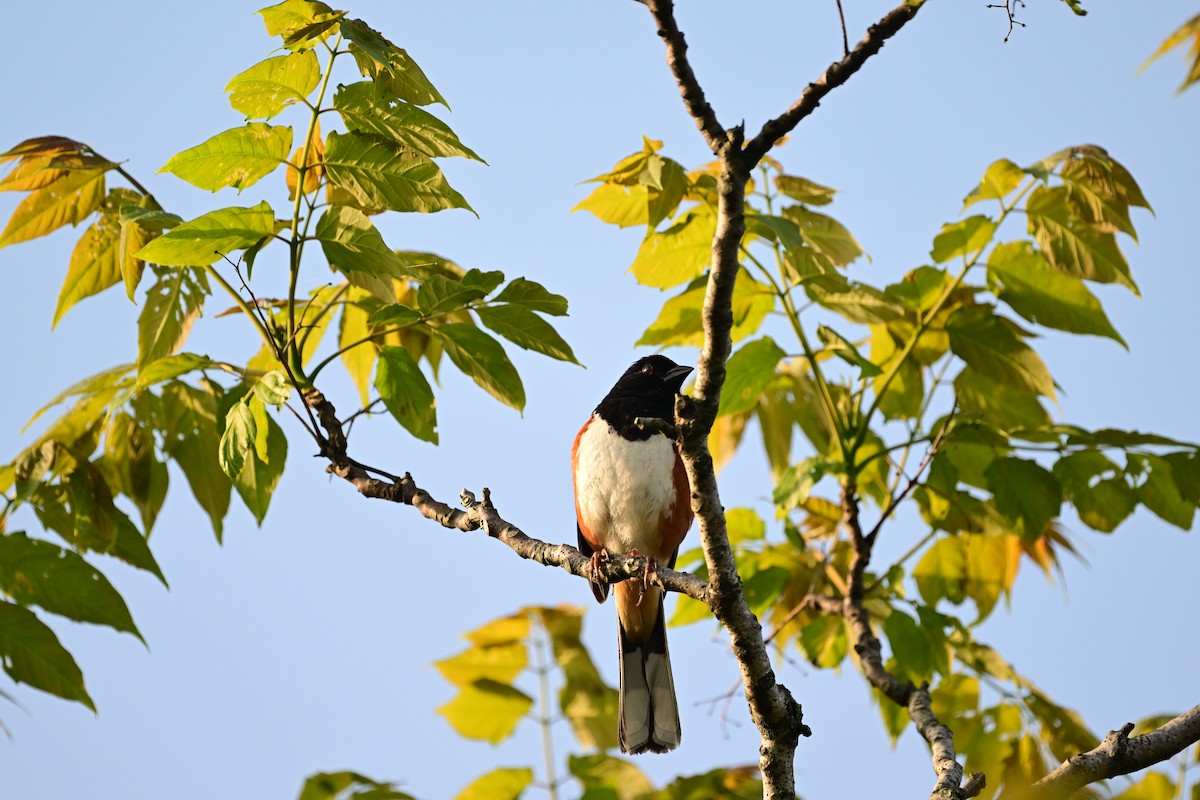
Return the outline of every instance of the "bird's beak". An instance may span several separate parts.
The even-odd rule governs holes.
[[[683,381],[689,373],[693,371],[692,367],[677,365],[662,375],[662,379],[664,383],[671,384],[678,386],[682,386]]]

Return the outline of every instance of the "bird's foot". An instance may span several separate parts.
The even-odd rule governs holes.
[[[627,556],[644,558],[645,562],[644,573],[640,582],[641,590],[637,603],[640,607],[643,598],[649,589],[653,579],[657,576],[657,561],[653,558],[640,552],[636,549],[632,549],[626,553]]]
[[[589,569],[590,573],[589,578],[593,583],[599,586],[604,586],[608,581],[602,580],[604,564],[609,560],[609,554],[604,550],[597,550],[592,555],[589,564]]]

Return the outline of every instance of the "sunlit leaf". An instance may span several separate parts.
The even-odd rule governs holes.
[[[201,267],[209,265],[226,255],[251,247],[274,232],[274,214],[269,204],[264,201],[253,207],[231,207],[216,210],[181,224],[157,238],[135,253],[136,257],[145,261],[166,266],[184,266]]]
[[[533,781],[533,771],[528,768],[498,768],[488,772],[473,781],[455,796],[454,800],[516,800]]]
[[[679,295],[667,300],[658,317],[646,330],[635,344],[640,345],[700,345],[703,340],[702,310],[707,286],[704,281],[698,286],[692,286]],[[756,281],[743,270],[735,285],[731,306],[733,316],[732,341],[736,343],[757,331],[766,317],[775,306],[775,296],[768,287]]]
[[[632,762],[600,753],[591,755],[580,756],[570,755],[568,761],[569,772],[578,779],[585,791],[583,797],[589,800],[601,800],[607,798],[614,800],[641,800],[653,791],[653,785],[643,772]]]
[[[252,122],[240,127],[227,130],[192,148],[182,151],[171,158],[159,171],[172,173],[199,188],[214,191],[230,186],[241,190],[252,185],[286,161],[292,140],[291,127],[273,126],[259,122]]]
[[[105,196],[105,168],[72,170],[63,177],[42,188],[33,191],[17,205],[4,229],[0,234],[0,247],[40,237],[68,224],[77,225],[99,208]]]
[[[1108,337],[1127,347],[1124,341],[1110,323],[1099,301],[1080,279],[1052,269],[1042,253],[1036,250],[1027,242],[1013,242],[998,245],[988,258],[988,285],[999,299],[1006,303],[1017,313],[1029,321],[1060,330]]]
[[[520,721],[533,705],[533,700],[521,691],[509,685],[483,679],[461,688],[456,698],[436,709],[450,724],[459,735],[467,739],[487,741],[496,744],[511,736]]]
[[[304,145],[299,146],[293,154],[285,172],[285,182],[289,191],[289,199],[294,200],[298,189],[303,194],[310,194],[318,190],[324,171],[323,163],[325,150],[319,119],[313,121],[312,131],[308,135],[308,144],[307,151]],[[304,171],[303,185],[300,185],[299,171],[302,164]]]
[[[996,227],[995,222],[986,216],[974,215],[958,222],[946,224],[934,239],[930,255],[935,262],[941,263],[956,257],[968,257],[984,248],[990,241]]]
[[[785,195],[807,205],[821,206],[830,204],[837,190],[817,183],[802,177],[780,174],[775,179],[776,187]]]
[[[246,454],[244,466],[233,478],[233,485],[259,525],[263,522],[272,496],[284,469],[288,449],[286,436],[280,427],[270,415],[265,414],[255,422],[255,442]],[[261,408],[261,402],[256,398],[250,403]],[[265,441],[259,443],[265,429]],[[259,453],[265,448],[265,457]],[[235,408],[244,404],[236,403]]]
[[[848,230],[839,222],[831,217],[797,206],[793,206],[784,210],[784,216],[794,221],[798,226],[800,234],[807,244],[839,266],[846,266],[864,254],[862,247]]]
[[[1139,69],[1141,70],[1173,49],[1180,46],[1190,38],[1194,40],[1187,55],[1191,60],[1187,75],[1176,92],[1181,92],[1200,81],[1200,13],[1188,20],[1163,41],[1156,50]]]
[[[250,119],[269,119],[290,105],[304,100],[317,86],[321,73],[315,52],[308,51],[272,57],[258,63],[231,79],[225,89],[232,107]]]
[[[950,349],[968,364],[996,381],[1030,389],[1050,398],[1055,396],[1053,379],[1041,358],[1014,331],[1007,321],[997,316],[987,307],[960,308],[947,320],[946,329],[950,337]]]
[[[1065,186],[1052,187],[1039,187],[1032,192],[1026,206],[1029,230],[1055,269],[1075,277],[1103,283],[1119,283],[1138,293],[1138,288],[1131,278],[1129,267],[1117,244],[1114,234],[1100,231],[1079,218],[1072,210],[1068,202],[1069,191]]]
[[[138,319],[138,354],[137,365],[140,370],[161,358],[174,354],[184,343],[196,319],[200,316],[204,301],[210,290],[205,273],[189,268],[165,268],[156,271],[158,279],[148,291],[143,308]]]
[[[429,157],[377,135],[362,133],[340,134],[333,132],[328,135],[324,169],[331,184],[345,191],[347,203],[369,213],[387,210],[428,213],[453,208],[462,208],[474,212],[464,198],[449,185],[441,171]]]
[[[327,208],[316,225],[315,234],[330,265],[347,274],[357,271],[361,271],[384,277],[403,277],[410,274],[403,262],[386,243],[367,215],[354,208],[334,205]]]
[[[818,338],[825,346],[825,352],[832,353],[851,365],[860,369],[862,378],[871,378],[881,374],[881,368],[860,354],[854,344],[832,329],[823,325],[819,325],[817,331]]]
[[[380,135],[432,158],[459,156],[483,162],[475,152],[463,144],[449,126],[428,112],[414,105],[393,99],[377,97],[374,86],[368,80],[338,87],[333,103],[349,130]]]
[[[341,23],[340,30],[343,37],[350,42],[349,50],[363,76],[371,78],[376,88],[386,95],[418,105],[426,105],[437,102],[449,108],[448,104],[418,66],[404,50],[398,47],[360,20],[346,20]]]
[[[669,288],[691,280],[701,274],[711,261],[712,238],[715,232],[715,217],[707,208],[702,207],[688,212],[664,232],[651,232],[643,241],[629,269],[640,284],[660,288]]]
[[[1026,176],[1026,172],[1013,162],[1007,159],[999,159],[991,164],[986,171],[978,186],[971,191],[964,199],[963,210],[974,204],[986,200],[1001,200],[1014,190]]]

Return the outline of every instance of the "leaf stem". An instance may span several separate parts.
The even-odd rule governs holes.
[[[230,296],[239,308],[254,324],[264,341],[269,347],[273,347],[274,341],[271,334],[243,297],[223,277],[212,264],[205,267],[208,273]]]
[[[305,379],[302,361],[302,350],[296,339],[296,322],[295,301],[304,241],[299,235],[300,209],[304,196],[303,187],[311,145],[318,122],[318,116],[329,82],[341,37],[340,33],[329,58],[312,112],[299,164],[296,168],[297,178],[289,244],[289,285],[287,303],[287,333],[288,351],[286,355],[293,373],[300,379]]]

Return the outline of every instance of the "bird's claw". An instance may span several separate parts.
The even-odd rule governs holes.
[[[589,564],[590,573],[589,578],[594,584],[602,586],[606,584],[607,580],[602,580],[603,574],[603,566],[610,559],[606,550],[598,550],[592,554]]]
[[[640,606],[642,601],[652,582],[657,576],[657,561],[653,558],[642,553],[636,549],[632,549],[626,553],[627,556],[643,558],[645,562],[644,573],[641,580],[641,591],[636,605]]]

